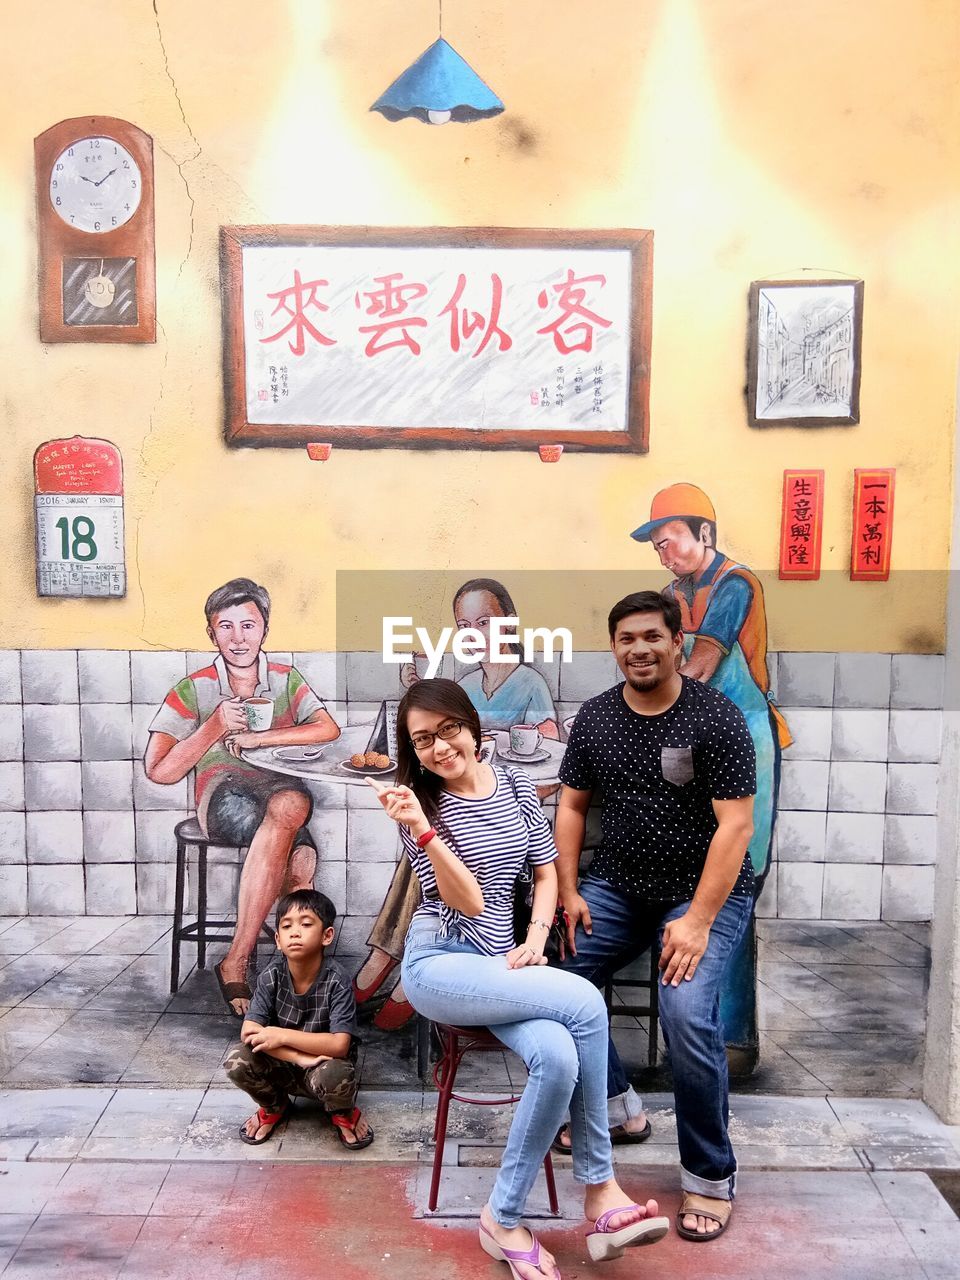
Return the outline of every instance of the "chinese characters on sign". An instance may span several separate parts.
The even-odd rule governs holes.
[[[854,581],[885,581],[889,578],[892,542],[895,475],[895,468],[855,469],[854,476],[853,519],[850,578]]]
[[[362,302],[359,289],[354,296],[355,305],[367,315],[382,317],[378,323],[358,326],[358,333],[371,334],[363,351],[368,359],[394,347],[405,347],[416,357],[423,350],[410,331],[428,326],[429,318],[420,314],[404,315],[411,303],[428,296],[428,286],[417,281],[404,282],[402,271],[374,278],[379,288],[363,292],[367,305]],[[607,281],[601,274],[576,280],[570,270],[566,282],[552,286],[561,295],[555,301],[561,315],[535,333],[551,335],[556,351],[565,356],[577,351],[592,352],[596,327],[609,328],[612,322],[582,305],[587,292],[580,285],[591,284],[601,290]],[[277,300],[270,319],[282,311],[279,330],[258,340],[264,344],[287,338],[291,354],[298,357],[305,355],[307,334],[316,343],[330,347],[337,341],[316,328],[306,314],[308,308],[326,312],[331,308],[316,297],[317,290],[330,284],[324,279],[303,282],[297,269],[293,270],[293,284],[267,294],[268,299]],[[513,347],[513,338],[498,325],[503,300],[503,284],[499,274],[491,273],[491,302],[489,316],[458,306],[467,284],[467,276],[460,272],[453,294],[436,315],[450,315],[450,350],[456,353],[477,328],[485,331],[471,356],[478,357],[495,335],[502,353]],[[544,289],[537,297],[540,309],[551,309],[551,300]],[[384,339],[395,330],[399,332],[388,341]],[[578,342],[568,341],[578,335]]]
[[[280,328],[274,333],[259,340],[263,343],[272,343],[293,333],[288,339],[290,352],[296,356],[304,355],[306,348],[306,335],[319,344],[332,345],[334,341],[315,327],[306,314],[308,308],[328,312],[328,307],[316,298],[316,289],[329,285],[327,280],[302,281],[299,272],[296,268],[293,272],[293,283],[288,287],[267,294],[270,300],[276,300],[276,305],[271,313],[271,319],[283,311]]]
[[[817,580],[820,574],[824,489],[824,472],[820,470],[785,470],[783,480],[779,574],[781,580]]]
[[[541,232],[487,229],[422,233],[385,229],[357,231],[360,243],[351,243],[349,229],[223,228],[228,440],[303,444],[322,435],[345,444],[451,443],[520,446],[547,440],[605,448],[645,448],[648,397],[650,232]]]
[[[34,454],[36,533],[37,589],[40,596],[124,597],[126,588],[124,552],[122,463],[119,449],[108,441],[77,436],[69,439],[47,441]]]

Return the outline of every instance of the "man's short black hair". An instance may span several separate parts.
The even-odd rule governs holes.
[[[709,540],[707,545],[716,550],[717,545],[717,525],[715,521],[711,521],[702,517],[679,517],[688,528],[695,539],[700,540],[702,527],[705,523],[709,531]]]
[[[630,594],[616,603],[608,615],[609,638],[613,640],[619,622],[630,615],[638,613],[659,613],[674,638],[682,629],[680,608],[672,594],[648,590]]]
[[[300,889],[285,895],[278,901],[276,920],[276,928],[278,932],[282,918],[296,908],[310,911],[320,919],[325,930],[336,922],[337,909],[327,895],[312,889]]]
[[[249,602],[255,605],[263,617],[265,626],[269,625],[271,606],[270,596],[266,589],[249,578],[235,578],[213,591],[206,600],[204,610],[207,624],[211,626],[214,615],[230,607]]]

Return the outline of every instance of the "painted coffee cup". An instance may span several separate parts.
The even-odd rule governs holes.
[[[248,725],[250,730],[256,732],[268,730],[271,726],[273,717],[274,705],[272,699],[261,697],[254,697],[246,700],[243,704],[246,712]]]
[[[488,764],[493,764],[497,753],[497,740],[494,734],[486,733],[481,735],[479,751],[481,761]]]
[[[510,727],[510,749],[516,756],[530,756],[535,753],[543,740],[543,736],[536,726],[519,724]]]

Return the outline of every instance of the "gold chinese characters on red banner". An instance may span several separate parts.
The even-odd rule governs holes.
[[[779,574],[782,580],[813,580],[819,578],[821,559],[824,490],[824,470],[784,470],[783,482]]]
[[[850,578],[854,581],[885,581],[889,578],[893,528],[895,468],[875,468],[871,469],[856,469],[854,474],[853,518]]]

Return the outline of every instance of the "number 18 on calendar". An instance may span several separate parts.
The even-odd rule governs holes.
[[[76,436],[70,439],[47,441],[34,454],[36,530],[37,591],[40,596],[124,597],[126,589],[124,550],[122,461],[118,448],[108,441]]]

